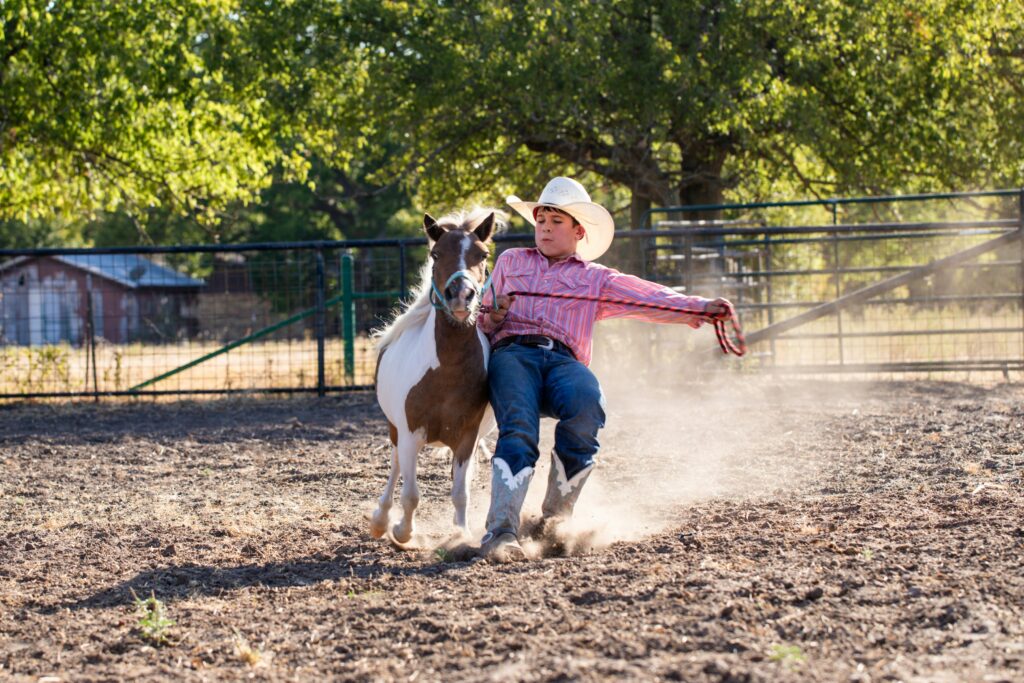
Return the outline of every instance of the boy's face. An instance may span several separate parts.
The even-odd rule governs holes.
[[[561,211],[547,207],[538,207],[535,213],[535,242],[540,252],[549,259],[558,260],[567,258],[576,252],[578,242],[584,235],[584,228],[577,223],[572,217]]]

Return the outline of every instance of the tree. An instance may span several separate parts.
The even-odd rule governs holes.
[[[366,179],[376,169],[371,165],[364,165],[365,159],[357,160],[343,168],[314,159],[305,183],[278,181],[262,192],[260,202],[247,206],[240,206],[228,212],[221,226],[224,241],[238,242],[367,239],[404,235],[421,235],[422,215],[414,217],[405,212],[410,204],[410,198],[397,182],[379,187]]]
[[[123,246],[136,244],[289,242],[325,240],[368,239],[390,236],[421,234],[422,217],[409,214],[410,198],[399,185],[377,186],[365,181],[366,170],[357,162],[346,171],[312,157],[310,170],[303,182],[276,179],[251,202],[231,204],[219,213],[216,223],[202,224],[190,216],[181,216],[162,208],[150,209],[141,221],[123,211],[101,214],[95,219],[76,226],[77,230],[64,232],[62,241],[100,246]],[[0,246],[30,246],[42,244],[37,233],[27,239],[16,239],[18,228],[13,224],[5,231],[5,223],[0,222]],[[44,232],[41,225],[36,233]]]
[[[455,3],[351,3],[348,40],[362,45],[372,92],[360,102],[367,118],[392,134],[405,152],[393,158],[392,173],[417,173],[427,192],[464,195],[480,188],[508,187],[510,179],[540,185],[539,179],[555,172],[589,172],[631,191],[633,223],[652,204],[717,204],[732,196],[755,198],[794,188],[813,194],[957,188],[1024,180],[1018,129],[1003,129],[1000,117],[1021,121],[1021,19],[1010,3],[993,0],[927,0],[910,4],[897,0],[830,0],[812,4],[797,0],[609,0],[587,3],[559,0],[508,3],[481,0]]]
[[[536,191],[551,174],[587,175],[602,197],[627,197],[634,225],[650,205],[713,204],[732,199],[949,189],[1024,183],[1024,157],[1019,132],[1024,126],[1024,12],[1007,0],[821,0],[594,0],[380,2],[376,0],[144,0],[137,2],[7,0],[0,4],[0,218],[28,220],[61,215],[68,221],[112,211],[131,216],[137,229],[154,216],[186,216],[188,225],[206,225],[206,240],[222,240],[255,213],[250,205],[274,198],[314,216],[319,229],[364,231],[359,215],[398,206],[406,194],[430,208],[495,200],[510,191]]]
[[[209,221],[229,203],[250,201],[270,182],[272,169],[281,168],[286,175],[301,176],[306,164],[294,144],[282,144],[281,118],[266,95],[272,59],[243,65],[236,59],[252,49],[252,36],[236,3],[219,0],[183,0],[111,3],[100,0],[72,0],[50,3],[12,0],[0,4],[0,217],[25,220],[63,214],[77,217],[121,208],[139,217],[155,206]]]

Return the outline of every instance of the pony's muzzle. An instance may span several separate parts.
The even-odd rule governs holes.
[[[478,299],[478,295],[476,284],[468,278],[462,278],[457,279],[449,284],[445,292],[445,296],[448,302],[450,310],[454,313],[465,312],[469,312],[476,304]]]

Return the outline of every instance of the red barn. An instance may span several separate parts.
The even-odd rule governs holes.
[[[197,299],[204,282],[134,254],[76,254],[52,256],[23,256],[0,264],[0,344],[37,345],[60,343],[81,344],[89,333],[91,319],[94,337],[118,344],[137,341],[166,342],[192,337],[198,332]]]

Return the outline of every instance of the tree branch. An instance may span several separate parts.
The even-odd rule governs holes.
[[[664,203],[671,194],[671,180],[668,174],[658,167],[657,161],[651,156],[646,144],[641,151],[637,146],[622,145],[614,146],[595,141],[570,142],[568,137],[551,138],[531,135],[522,137],[522,142],[530,151],[554,155],[587,170],[592,171],[633,190],[637,195]],[[580,140],[579,135],[570,139]]]

